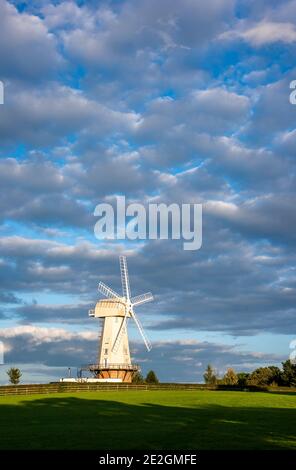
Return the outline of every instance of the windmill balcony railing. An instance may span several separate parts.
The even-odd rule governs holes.
[[[140,366],[137,364],[122,364],[124,363],[118,364],[108,363],[106,364],[103,363],[99,364],[89,364],[82,367],[82,369],[92,370],[91,371],[112,369],[115,370],[129,370],[136,371],[140,369]]]

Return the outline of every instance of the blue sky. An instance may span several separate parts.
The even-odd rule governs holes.
[[[295,267],[295,177],[296,107],[289,102],[289,83],[296,78],[296,1],[234,0],[151,0],[64,2],[0,0],[0,78],[5,88],[5,104],[0,106],[0,177],[1,181],[0,274],[0,339],[4,343],[5,363],[0,369],[0,383],[7,382],[5,371],[8,365],[17,365],[22,369],[24,382],[54,380],[65,374],[68,369],[96,359],[98,324],[86,314],[98,299],[97,286],[99,279],[119,290],[118,256],[125,253],[128,257],[133,295],[152,290],[155,302],[139,308],[138,314],[154,347],[148,354],[134,327],[130,328],[132,355],[145,371],[154,368],[161,380],[200,381],[205,368],[210,362],[221,375],[229,367],[246,371],[268,364],[278,364],[290,356],[289,344],[295,337],[296,272]],[[94,209],[97,204],[114,199],[117,194],[125,195],[128,202],[203,203],[203,247],[195,252],[186,252],[179,241],[149,241],[145,243],[100,241],[94,237]]]

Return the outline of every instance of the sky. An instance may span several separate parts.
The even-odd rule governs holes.
[[[48,382],[65,376],[68,369],[96,361],[98,341],[98,320],[88,317],[88,310],[101,298],[96,286],[100,280],[120,291],[119,255],[127,255],[133,296],[150,290],[155,296],[154,302],[138,307],[137,313],[154,348],[148,353],[135,327],[129,324],[133,361],[141,365],[143,373],[153,368],[162,381],[199,382],[209,362],[221,376],[229,366],[238,371],[249,371],[261,366],[280,363],[289,358],[291,341],[295,339],[296,272],[295,267],[296,213],[295,174],[296,106],[290,103],[290,82],[296,79],[296,0],[190,0],[22,1],[0,0],[0,79],[4,84],[5,102],[0,107],[0,168],[1,192],[0,215],[0,339],[4,346],[4,364],[0,366],[0,384],[7,383],[6,369],[17,365],[23,372],[22,382]],[[203,245],[198,251],[185,251],[180,240],[118,241],[96,239],[94,209],[98,203],[114,202],[117,195],[125,195],[127,202],[197,203],[203,205]]]

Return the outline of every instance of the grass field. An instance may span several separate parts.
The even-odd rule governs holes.
[[[296,394],[208,391],[113,391],[111,392],[89,392],[83,393],[0,397],[0,449],[143,449],[162,450],[191,449],[296,449]]]

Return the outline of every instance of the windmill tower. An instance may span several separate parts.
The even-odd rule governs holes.
[[[128,320],[132,318],[135,322],[139,330],[148,351],[151,351],[151,344],[145,334],[142,326],[134,311],[134,307],[153,300],[152,293],[147,293],[131,298],[129,281],[127,263],[125,256],[120,256],[120,267],[122,287],[122,295],[118,294],[102,282],[99,283],[98,290],[107,298],[99,301],[93,309],[89,311],[89,316],[93,317],[100,318],[102,322],[102,331],[100,337],[98,360],[98,364],[93,364],[88,367],[93,372],[97,378],[111,381],[115,379],[125,382],[131,382],[134,373],[139,370],[138,366],[131,363],[127,327]]]

